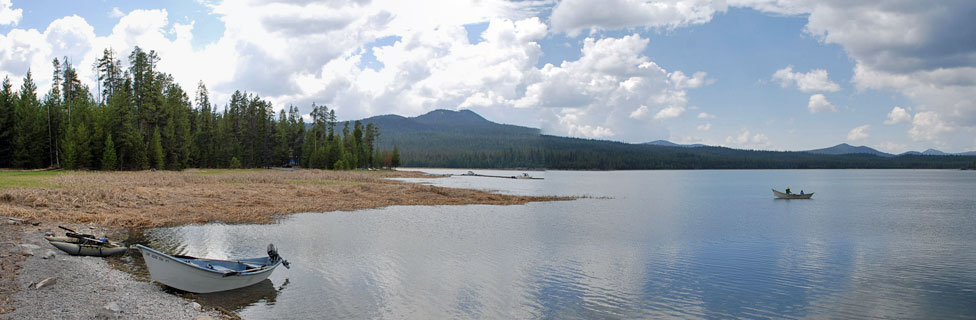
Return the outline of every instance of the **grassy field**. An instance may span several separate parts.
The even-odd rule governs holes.
[[[241,170],[209,170],[114,172],[82,171],[0,171],[0,214],[30,220],[75,223],[88,223],[110,227],[152,227],[202,223],[217,221],[229,223],[271,223],[283,215],[294,213],[365,209],[397,205],[523,204],[527,202],[572,199],[565,197],[536,197],[504,195],[475,190],[455,189],[408,183],[385,179],[391,177],[416,177],[424,174],[416,172],[293,170],[248,169]]]
[[[52,188],[59,187],[51,182],[50,183],[51,178],[56,176],[64,172],[59,170],[55,171],[14,171],[0,170],[0,189],[13,188],[29,188],[33,187]]]

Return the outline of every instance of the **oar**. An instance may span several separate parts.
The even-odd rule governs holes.
[[[79,233],[74,230],[61,226],[57,226],[60,228],[67,231],[66,236],[80,239],[93,242],[100,244],[108,244],[108,241],[102,241],[98,239],[93,235],[87,234],[83,234]]]
[[[245,273],[255,271],[261,270],[265,267],[263,266],[260,267],[248,269],[241,271],[231,271],[223,274],[223,277],[226,277],[236,275],[241,273]]]

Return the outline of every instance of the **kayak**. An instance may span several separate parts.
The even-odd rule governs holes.
[[[206,293],[224,291],[250,286],[258,283],[269,277],[276,267],[283,264],[288,268],[288,262],[279,256],[273,245],[269,245],[267,257],[233,260],[210,259],[168,254],[143,245],[135,245],[141,252],[150,274],[152,280],[173,288],[194,293]]]
[[[814,193],[794,194],[793,193],[789,194],[783,193],[778,191],[774,189],[772,189],[772,191],[774,195],[777,199],[811,199]]]

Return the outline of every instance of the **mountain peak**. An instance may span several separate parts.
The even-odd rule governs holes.
[[[426,124],[450,124],[454,125],[481,124],[489,123],[491,122],[471,110],[464,109],[464,110],[457,111],[442,109],[438,109],[416,117],[414,119],[418,122]]]
[[[675,143],[665,140],[654,140],[656,141],[646,142],[642,144],[659,146],[676,147],[683,147],[687,148],[698,147],[704,147],[707,145],[701,144],[679,144]]]
[[[846,143],[842,143],[831,147],[820,149],[809,150],[805,151],[809,153],[826,154],[838,155],[845,154],[870,154],[885,157],[889,157],[894,156],[887,153],[881,152],[872,148],[864,146],[853,146]]]

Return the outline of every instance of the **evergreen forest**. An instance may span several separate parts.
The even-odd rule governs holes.
[[[298,165],[308,168],[341,169],[399,166],[398,149],[382,151],[375,147],[380,132],[376,125],[345,122],[339,129],[334,110],[313,104],[311,116],[313,123],[306,125],[297,107],[291,106],[275,114],[271,103],[247,92],[235,91],[221,111],[212,103],[206,86],[201,82],[192,95],[174,81],[172,76],[157,69],[160,58],[156,53],[136,47],[127,57],[128,67],[124,67],[120,58],[112,49],[106,49],[93,67],[97,72],[97,86],[94,91],[79,80],[76,69],[67,58],[53,60],[52,86],[41,96],[29,70],[18,88],[6,77],[0,90],[0,168],[36,169],[51,168],[104,170],[180,170],[188,168],[251,168]]]

